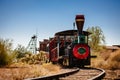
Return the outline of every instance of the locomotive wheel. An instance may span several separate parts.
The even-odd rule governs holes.
[[[89,50],[90,50],[88,45],[86,44],[78,44],[74,46],[73,51],[73,55],[78,59],[86,59],[87,58],[89,54]]]

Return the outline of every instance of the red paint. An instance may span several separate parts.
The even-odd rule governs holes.
[[[78,44],[74,46],[73,51],[73,55],[78,59],[86,59],[88,57],[89,53],[90,50],[88,45],[86,44]],[[87,51],[83,54],[80,54],[78,51],[79,48],[83,48]]]

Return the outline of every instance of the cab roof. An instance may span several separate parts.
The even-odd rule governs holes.
[[[64,30],[66,31],[62,31],[55,33],[55,36],[72,36],[77,35],[78,31],[79,30]],[[82,31],[82,35],[83,34],[86,36],[90,35],[91,33],[86,31]]]

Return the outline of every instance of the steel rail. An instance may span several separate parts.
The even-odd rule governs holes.
[[[102,72],[100,74],[89,79],[87,80],[99,80],[103,79],[104,76],[105,78],[105,70],[104,70],[100,68],[92,68],[100,71]]]
[[[60,77],[65,77],[69,75],[71,75],[79,71],[79,68],[78,68],[65,72],[52,75],[45,76],[33,78],[23,79],[26,80],[59,80]]]
[[[59,78],[64,77],[66,77],[75,73],[77,73],[80,69],[81,68],[76,68],[75,70],[75,67],[72,71],[72,69],[69,71],[65,72],[52,75],[45,76],[33,78],[23,79],[26,80],[59,80]],[[89,79],[87,80],[101,80],[105,75],[105,71],[103,69],[97,68],[85,68],[88,69],[93,69],[101,71],[101,73],[100,74]],[[83,67],[83,69],[84,69],[84,68]]]

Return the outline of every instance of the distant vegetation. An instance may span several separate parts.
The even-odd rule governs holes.
[[[13,63],[24,62],[22,63],[33,64],[40,64],[48,62],[49,59],[48,58],[46,52],[41,51],[40,53],[36,54],[32,54],[32,53],[27,51],[24,46],[20,45],[18,45],[16,49],[13,50],[12,47],[12,40],[8,39],[4,40],[5,39],[0,39],[0,67],[3,67],[7,65],[7,66]]]
[[[21,59],[19,58],[25,57],[26,54],[32,54],[32,53],[27,51],[24,46],[18,44],[17,48],[14,50],[15,55],[16,53],[16,58]]]
[[[23,56],[21,59],[18,60],[21,62],[29,64],[41,64],[49,62],[48,56],[46,52],[42,51],[41,51],[37,54],[26,54],[24,58]]]

